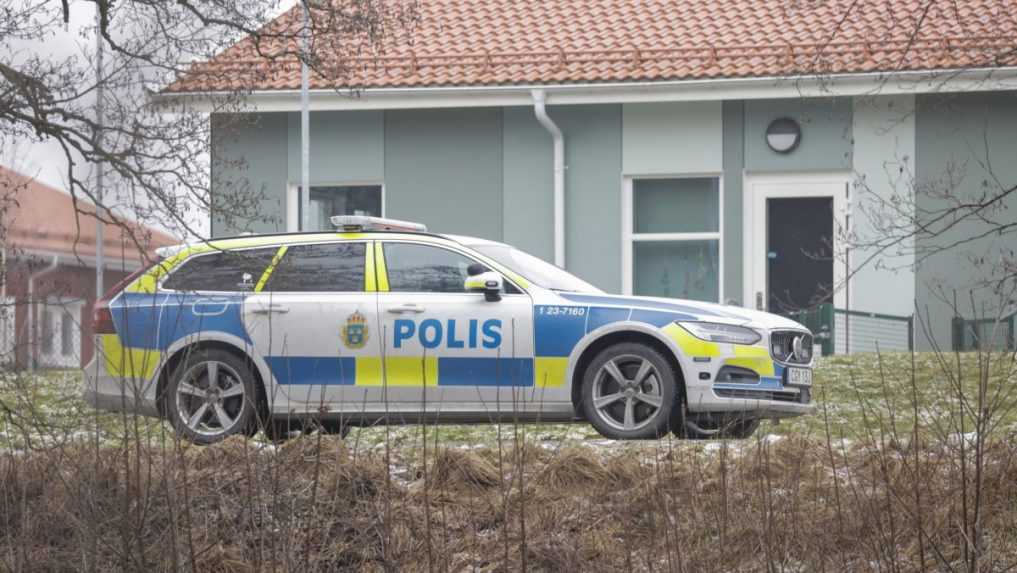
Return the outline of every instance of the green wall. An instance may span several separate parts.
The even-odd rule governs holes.
[[[347,183],[367,183],[382,182],[385,174],[384,163],[384,113],[379,111],[354,111],[350,112],[323,111],[310,114],[310,180],[312,184]],[[301,180],[300,113],[288,113],[288,162],[287,171],[288,181],[298,185]]]
[[[265,233],[285,230],[285,197],[287,162],[287,118],[285,113],[211,115],[211,173],[213,205],[211,212],[211,236],[220,236],[251,232]]]
[[[742,304],[750,301],[742,301],[743,295],[743,172],[745,165],[744,126],[745,104],[739,101],[728,101],[723,104],[722,116],[723,146],[722,158],[723,162],[724,226],[724,301],[732,300]]]
[[[389,111],[385,113],[385,168],[386,214],[392,217],[422,222],[435,232],[471,235],[496,240],[502,240],[502,118],[500,109],[425,110]]]
[[[811,99],[797,98],[776,100],[750,100],[745,102],[744,127],[745,169],[750,172],[800,171],[842,170],[852,168],[852,103],[850,98],[831,98]],[[780,154],[770,150],[765,141],[765,130],[771,121],[781,117],[788,117],[797,120],[802,130],[801,144],[791,154]]]
[[[513,107],[503,109],[503,167],[502,171],[503,191],[503,235],[504,241],[525,251],[549,261],[554,259],[553,231],[553,149],[551,136],[536,120],[532,107]]]
[[[982,195],[999,196],[1002,189],[1012,189],[1017,179],[1017,92],[991,94],[925,95],[916,97],[916,124],[917,208],[932,218],[953,201],[978,200]],[[994,316],[1000,307],[1001,296],[987,287],[978,287],[979,282],[990,284],[1007,273],[999,263],[1006,256],[1012,261],[1017,244],[1012,232],[1002,236],[992,233],[974,241],[966,240],[984,234],[992,226],[969,220],[938,236],[918,235],[916,242],[919,259],[915,280],[916,302],[921,315],[927,314],[938,346],[950,348],[950,319],[954,315],[953,302],[955,296],[962,316]],[[998,223],[1012,223],[1017,217],[1017,196],[1012,195],[986,212],[988,218]],[[921,349],[929,349],[930,343],[920,329],[916,342]],[[924,257],[937,249],[965,240],[949,251]],[[1004,290],[1012,308],[1012,281]]]
[[[553,107],[548,112],[565,134],[566,191],[566,268],[578,276],[610,292],[621,292],[621,105],[585,105]]]

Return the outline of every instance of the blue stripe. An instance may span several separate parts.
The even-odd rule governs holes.
[[[438,386],[492,386],[515,387],[532,387],[534,383],[533,358],[496,358],[438,357]]]
[[[154,350],[162,349],[168,344],[164,342],[161,349],[158,326],[160,314],[167,296],[160,294],[132,293],[124,293],[113,301],[110,308],[116,331],[124,347]]]
[[[223,332],[234,336],[251,345],[251,340],[247,333],[242,316],[242,309],[245,297],[241,295],[201,295],[189,293],[173,293],[168,295],[159,326],[159,336],[160,346],[164,349],[180,338],[205,332]]]
[[[284,385],[298,384],[303,385],[353,385],[355,381],[356,366],[354,357],[279,356],[270,356],[265,358],[271,371],[279,384]]]
[[[644,299],[637,297],[616,297],[567,293],[562,293],[558,295],[567,300],[583,304],[604,305],[645,308],[685,313],[689,316],[682,316],[680,320],[693,320],[700,316],[721,316],[717,313],[710,311],[676,303],[666,303]]]
[[[617,322],[627,320],[629,316],[630,310],[626,308],[610,307],[592,307],[589,311],[590,314],[586,329],[587,334],[601,327]]]
[[[534,305],[534,328],[536,356],[559,357],[567,357],[578,342],[585,334],[588,308],[582,307],[568,307],[582,309],[582,314],[562,313],[551,314],[545,311],[553,311],[564,307],[560,305],[550,305],[544,306]]]

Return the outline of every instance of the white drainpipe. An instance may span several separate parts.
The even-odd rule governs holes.
[[[535,116],[540,123],[551,135],[553,142],[553,165],[554,175],[553,182],[554,244],[554,263],[561,268],[566,268],[565,251],[565,176],[564,141],[562,132],[546,112],[545,101],[545,91],[537,89],[531,92],[534,103]]]
[[[27,282],[27,290],[29,306],[28,311],[28,331],[30,339],[28,360],[30,372],[34,372],[36,368],[39,342],[37,334],[35,331],[35,323],[36,303],[34,295],[35,287],[35,280],[55,270],[59,265],[59,255],[54,255],[48,266],[30,275]]]

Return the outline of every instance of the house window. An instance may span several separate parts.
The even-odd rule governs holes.
[[[61,314],[61,322],[60,327],[61,333],[60,337],[61,347],[61,355],[65,357],[72,357],[75,353],[75,338],[74,334],[75,324],[74,318],[67,310]]]
[[[722,198],[720,177],[639,178],[627,179],[625,183],[623,225],[625,239],[623,262],[623,288],[629,294],[719,302],[722,298]]]
[[[308,199],[309,219],[309,227],[307,231],[326,231],[334,229],[329,218],[336,215],[358,215],[383,216],[383,187],[379,184],[366,184],[364,185],[334,185],[312,186]],[[299,231],[302,219],[302,190],[298,185],[290,188],[287,226],[289,231]]]
[[[53,353],[54,344],[53,314],[49,308],[44,308],[41,313],[40,324],[40,345],[41,353],[45,355],[49,355]]]

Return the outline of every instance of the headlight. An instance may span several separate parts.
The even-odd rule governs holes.
[[[676,323],[696,337],[711,342],[751,345],[756,343],[761,339],[761,335],[753,329],[720,323],[675,321]]]

